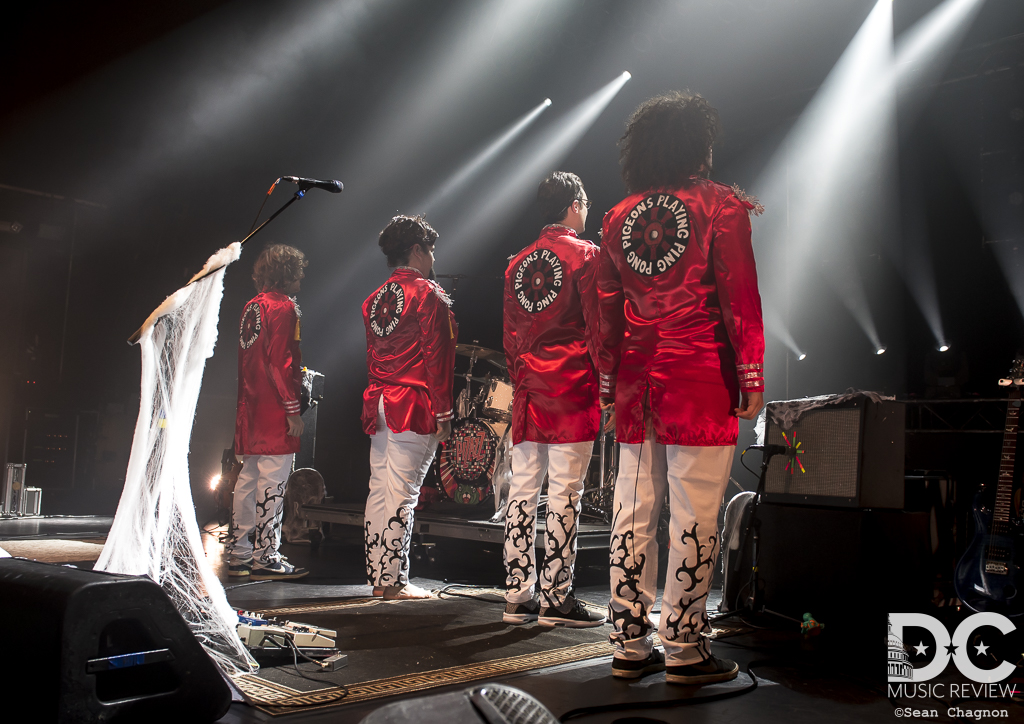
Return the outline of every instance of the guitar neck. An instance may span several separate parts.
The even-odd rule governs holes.
[[[1015,455],[1020,409],[1019,395],[1015,395],[1009,402],[1006,417],[1000,466],[993,513],[994,522],[1005,523],[1009,521],[1012,507],[1012,492]]]

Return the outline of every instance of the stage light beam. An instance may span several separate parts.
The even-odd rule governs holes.
[[[471,180],[514,141],[518,137],[552,104],[551,98],[547,98],[542,102],[506,129],[448,179],[440,187],[427,201],[412,207],[426,213],[433,211],[437,206],[449,201]]]
[[[894,177],[883,171],[891,160],[895,133],[895,94],[878,88],[878,81],[889,73],[892,65],[892,10],[890,0],[878,0],[755,186],[766,207],[786,211],[759,224],[759,239],[782,252],[772,256],[786,267],[768,271],[765,278],[776,278],[778,288],[766,288],[766,298],[788,299],[793,280],[805,276],[804,266],[812,260],[820,260],[830,288],[843,303],[876,349],[881,346],[856,262],[863,257],[862,240],[872,236],[868,220],[880,218],[891,195],[880,180]],[[790,300],[799,305],[803,300]]]
[[[487,250],[478,247],[470,248],[470,242],[480,239],[482,228],[492,229],[502,224],[513,215],[520,212],[541,180],[567,156],[631,77],[627,70],[579,103],[541,133],[522,150],[508,174],[499,177],[496,183],[483,195],[484,202],[472,207],[473,214],[455,223],[450,234],[450,254],[460,253],[463,258]]]

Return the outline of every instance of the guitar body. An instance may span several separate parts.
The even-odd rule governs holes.
[[[983,505],[978,496],[974,508],[975,535],[959,562],[955,571],[954,584],[956,594],[964,604],[974,611],[996,612],[1008,617],[1024,615],[1024,574],[1017,562],[1023,560],[1019,554],[1024,554],[1019,526],[995,521],[992,509]]]

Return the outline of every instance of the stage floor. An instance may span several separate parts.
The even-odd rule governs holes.
[[[697,698],[736,690],[751,683],[744,672],[736,682],[705,687],[677,687],[666,684],[662,673],[629,684],[612,678],[606,640],[609,627],[586,630],[546,630],[535,625],[509,626],[502,623],[500,598],[482,590],[484,601],[461,599],[380,604],[369,599],[369,589],[363,582],[362,544],[357,530],[338,526],[315,552],[308,546],[285,545],[282,549],[292,562],[310,569],[309,577],[295,582],[245,582],[227,577],[219,535],[223,528],[209,527],[204,537],[208,556],[215,564],[234,607],[259,610],[290,608],[280,617],[338,628],[340,648],[349,652],[350,665],[334,678],[312,683],[298,676],[291,665],[264,668],[265,679],[300,692],[346,683],[363,697],[367,689],[358,682],[407,681],[410,673],[428,677],[432,672],[477,666],[476,678],[407,693],[311,709],[293,708],[282,714],[234,703],[222,723],[358,721],[378,708],[395,700],[469,688],[486,681],[511,685],[532,694],[558,716],[581,707],[610,704],[635,705],[696,700],[684,708],[626,709],[581,717],[579,722],[615,722],[734,721],[787,724],[884,721],[893,718],[893,705],[886,699],[879,633],[878,646],[863,647],[879,654],[860,665],[847,646],[830,640],[828,634],[804,639],[796,630],[758,619],[754,623],[765,628],[728,631],[713,645],[717,654],[738,660],[743,671],[752,660],[759,685],[753,692],[724,700],[696,703]],[[415,583],[438,590],[452,583],[501,590],[504,576],[499,549],[484,542],[444,541],[412,562]],[[104,533],[111,519],[59,519],[0,521],[0,543],[17,538],[18,555],[33,557],[25,545],[37,542],[41,556],[52,554],[54,541],[96,543],[95,532]],[[607,561],[603,551],[581,551],[577,575],[577,595],[599,607],[607,603]],[[587,658],[524,671],[505,664],[531,656],[560,656],[573,647],[587,648]],[[308,663],[299,668],[313,678],[320,674]],[[74,564],[89,567],[85,559]]]

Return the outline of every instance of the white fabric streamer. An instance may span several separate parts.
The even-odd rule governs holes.
[[[765,443],[766,420],[767,416],[771,415],[773,422],[785,431],[792,429],[806,411],[831,405],[840,404],[859,397],[864,397],[875,403],[894,400],[895,396],[886,396],[877,392],[860,390],[853,388],[848,388],[844,393],[802,398],[792,400],[771,402],[763,408],[757,418],[754,430],[757,445],[761,445]]]
[[[236,635],[237,615],[227,601],[226,594],[205,555],[191,495],[188,456],[194,416],[207,358],[214,352],[225,268],[221,268],[211,274],[174,292],[146,319],[139,342],[142,365],[140,408],[124,487],[112,527],[95,569],[123,574],[148,576],[163,588],[206,651],[226,674],[253,673],[259,668]],[[215,253],[193,280],[217,267],[225,267],[240,257],[241,246],[237,242]]]

